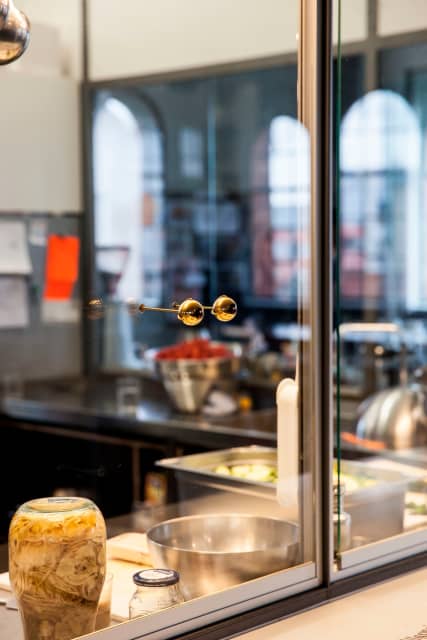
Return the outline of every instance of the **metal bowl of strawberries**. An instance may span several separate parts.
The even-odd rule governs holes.
[[[240,366],[240,357],[228,346],[202,338],[198,338],[159,349],[151,349],[146,354],[154,363],[157,374],[161,380],[173,404],[178,411],[186,413],[197,413],[201,408],[207,396],[214,385],[234,377],[238,373]]]

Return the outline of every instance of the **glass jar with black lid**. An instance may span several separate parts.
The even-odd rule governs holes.
[[[133,580],[136,586],[136,590],[129,603],[129,618],[134,618],[148,615],[155,612],[184,602],[184,598],[179,587],[179,573],[173,570],[167,569],[148,569],[137,572],[133,576]]]

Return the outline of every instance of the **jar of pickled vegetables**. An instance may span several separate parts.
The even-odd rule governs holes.
[[[33,500],[21,506],[12,519],[9,531],[9,571],[11,584],[18,603],[23,624],[25,640],[68,640],[94,631],[97,608],[106,573],[106,534],[105,523],[101,513],[94,503],[87,499],[75,497],[53,497]]]

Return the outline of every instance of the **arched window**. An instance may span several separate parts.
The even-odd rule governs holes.
[[[416,309],[425,306],[426,299],[421,278],[421,258],[424,250],[426,234],[421,207],[421,132],[416,113],[403,97],[389,90],[377,90],[367,94],[351,107],[342,121],[340,151],[341,183],[341,291],[344,305],[368,306],[392,316],[402,310]]]
[[[261,297],[273,297],[290,306],[296,306],[302,293],[301,284],[308,274],[305,235],[308,228],[308,217],[310,197],[310,159],[309,136],[304,126],[293,117],[282,115],[272,119],[268,132],[261,133],[254,147],[253,159],[252,182],[255,192],[252,198],[253,266],[255,295]]]
[[[156,304],[161,300],[163,247],[162,238],[163,194],[163,163],[160,131],[152,115],[141,101],[131,98],[101,93],[95,115],[93,138],[95,245],[98,270],[109,284],[110,294],[120,300],[133,299],[142,300],[147,304]]]

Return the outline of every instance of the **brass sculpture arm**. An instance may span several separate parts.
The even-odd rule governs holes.
[[[170,308],[158,307],[151,307],[144,304],[131,301],[127,303],[129,312],[133,315],[137,313],[144,313],[148,311],[175,313],[180,321],[187,326],[196,326],[202,322],[206,310],[210,310],[211,314],[215,316],[220,322],[228,322],[234,319],[237,314],[237,304],[233,299],[225,295],[220,295],[211,306],[204,306],[199,301],[189,298],[180,303],[173,303]],[[100,318],[104,315],[105,305],[100,298],[96,298],[89,301],[87,311],[89,318],[94,319]]]

